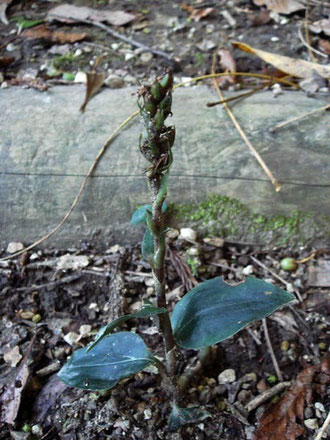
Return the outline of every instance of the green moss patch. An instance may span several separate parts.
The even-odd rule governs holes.
[[[315,214],[298,211],[293,212],[291,216],[278,215],[270,216],[254,212],[239,201],[226,196],[212,194],[205,200],[199,203],[172,205],[173,220],[180,225],[184,224],[199,230],[206,236],[211,235],[220,236],[229,240],[267,245],[295,247],[313,245],[324,245],[330,238],[329,219]]]

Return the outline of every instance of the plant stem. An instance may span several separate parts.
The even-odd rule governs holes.
[[[155,264],[152,270],[154,279],[157,302],[157,307],[162,307],[167,309],[167,305],[165,289],[165,257],[166,245],[164,231],[164,225],[162,207],[166,194],[163,195],[163,197],[159,197],[161,185],[161,176],[157,174],[153,177],[148,178],[151,191],[152,201],[152,218],[155,225],[160,234],[154,237],[155,260]],[[175,350],[176,344],[173,335],[169,314],[167,311],[166,313],[159,315],[159,325],[164,338],[167,371],[170,376],[174,378],[176,373]]]

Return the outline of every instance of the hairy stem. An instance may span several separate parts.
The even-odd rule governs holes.
[[[162,195],[164,196],[159,198],[160,190],[161,177],[157,174],[154,178],[149,177],[149,184],[151,189],[152,201],[152,219],[155,226],[159,232],[158,236],[154,236],[154,246],[155,252],[153,272],[157,302],[157,307],[162,307],[167,309],[167,305],[165,289],[165,255],[166,247],[162,206],[166,196],[166,194]],[[173,335],[169,314],[167,311],[166,313],[159,315],[159,321],[160,329],[163,335],[166,355],[166,359],[167,371],[170,376],[174,377],[176,372],[175,369],[176,364],[175,359],[175,350],[176,344]]]

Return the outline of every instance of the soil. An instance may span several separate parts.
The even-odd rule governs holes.
[[[17,382],[20,365],[26,363],[30,377],[24,388],[18,414],[14,426],[2,424],[0,439],[10,438],[77,439],[156,438],[239,439],[250,439],[258,419],[270,401],[265,402],[255,410],[249,412],[243,407],[259,393],[276,385],[278,381],[262,328],[262,323],[258,321],[228,340],[214,347],[211,361],[201,374],[196,374],[187,388],[184,397],[185,405],[202,405],[212,416],[197,424],[183,427],[178,434],[167,433],[167,417],[170,411],[169,404],[156,371],[144,371],[124,380],[108,393],[89,392],[68,388],[57,378],[56,373],[74,349],[86,345],[101,326],[120,315],[139,309],[145,299],[156,301],[150,268],[141,258],[139,247],[126,248],[115,245],[102,254],[83,242],[80,248],[54,251],[41,250],[26,255],[18,261],[2,262],[0,271],[2,312],[0,349],[2,355],[18,349],[19,359],[31,349],[27,359],[14,368],[15,358],[1,357],[1,389],[4,394],[9,385]],[[215,276],[222,276],[229,281],[240,281],[248,273],[300,293],[302,301],[280,311],[267,319],[270,338],[284,381],[292,381],[303,368],[312,364],[317,365],[326,356],[327,300],[330,289],[322,287],[322,266],[330,256],[323,251],[293,272],[284,272],[278,262],[290,252],[284,249],[264,249],[247,246],[227,244],[219,248],[201,241],[193,245],[181,239],[171,239],[169,243],[171,251],[167,257],[168,294],[170,309],[186,291],[184,285],[193,284],[194,276],[190,270],[183,273],[177,261],[188,261],[199,282]],[[130,320],[120,328],[138,332],[152,352],[163,358],[161,339],[155,321],[150,319]],[[305,408],[304,419],[316,419],[318,426],[322,425],[327,412],[319,413],[315,405],[318,401],[326,408],[326,396],[314,388],[313,397]],[[73,261],[83,257],[84,267],[73,269],[60,269],[60,260]],[[197,352],[193,350],[182,350],[183,365],[197,363]],[[219,373],[231,368],[236,373],[230,384],[218,383]],[[24,429],[33,429],[34,436],[14,437]],[[281,278],[282,282],[257,264],[255,258]],[[302,439],[312,439],[315,432],[306,428]],[[308,248],[291,256],[298,259],[308,254]],[[320,275],[315,282],[315,272]]]
[[[10,413],[12,424],[0,423],[0,439],[126,439],[251,439],[261,416],[271,401],[267,400],[249,412],[245,405],[262,392],[271,388],[279,382],[264,334],[262,323],[258,321],[229,339],[214,347],[211,361],[201,373],[194,376],[184,395],[185,406],[202,405],[211,415],[197,424],[186,425],[177,433],[168,433],[167,420],[170,408],[157,371],[147,370],[122,381],[108,393],[87,392],[66,387],[57,377],[56,373],[74,349],[86,345],[101,326],[124,313],[139,309],[143,299],[155,299],[150,267],[141,259],[140,247],[111,246],[106,252],[100,252],[97,247],[84,242],[73,249],[32,251],[19,258],[0,263],[1,332],[0,343],[0,400],[2,417]],[[167,262],[167,288],[170,307],[187,291],[186,286],[216,276],[224,276],[226,280],[241,281],[245,275],[251,274],[298,293],[299,301],[267,318],[269,335],[284,381],[293,381],[307,365],[319,365],[327,352],[326,334],[328,319],[326,307],[329,291],[324,275],[329,264],[329,251],[321,250],[291,273],[280,269],[280,259],[289,255],[299,260],[309,255],[313,247],[293,251],[287,248],[266,248],[246,244],[226,243],[221,247],[212,246],[199,239],[197,245],[172,237]],[[132,39],[174,55],[177,77],[190,77],[210,73],[212,54],[220,43],[229,48],[236,62],[238,72],[266,72],[266,66],[258,59],[230,47],[228,40],[239,40],[260,48],[298,58],[307,58],[307,52],[298,35],[297,26],[304,18],[304,11],[272,18],[260,25],[260,8],[248,1],[206,2],[217,7],[213,13],[197,22],[188,19],[189,13],[180,7],[178,2],[157,2],[119,1],[75,1],[70,3],[102,9],[109,8],[135,13],[139,19],[117,30]],[[103,54],[102,69],[122,79],[124,84],[134,84],[161,73],[168,65],[166,58],[154,56],[143,62],[142,53],[95,27],[82,24],[68,25],[52,22],[49,29],[63,32],[87,32],[89,39],[69,46],[70,56],[51,53],[53,45],[46,41],[16,37],[16,24],[11,21],[9,25],[0,24],[0,56],[9,55],[15,58],[2,72],[6,86],[14,85],[51,87],[55,80],[70,84],[62,74],[90,70],[97,57]],[[316,378],[299,423],[304,427],[304,432],[295,438],[312,440],[326,418],[328,401]],[[26,1],[12,3],[7,10],[7,18],[43,19],[57,1]],[[162,342],[154,319],[129,320],[122,328],[138,332],[153,353],[163,356]],[[330,8],[325,3],[311,1],[310,20],[315,21],[328,16]],[[86,258],[74,268],[59,266],[60,257],[67,254]],[[197,364],[197,351],[182,350],[182,364]],[[234,370],[235,375],[229,384],[219,383],[218,375],[226,369]],[[320,50],[320,40],[329,41],[324,34],[312,35],[312,44]],[[237,23],[232,26],[222,14],[226,10]],[[5,397],[8,389],[16,390],[15,399]],[[190,263],[184,274],[178,260]],[[50,72],[55,65],[57,73],[51,77]],[[1,250],[0,257],[7,256],[6,250]],[[314,420],[315,428],[310,428],[310,420]],[[24,367],[28,373],[22,378]]]

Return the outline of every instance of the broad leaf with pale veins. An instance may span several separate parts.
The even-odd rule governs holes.
[[[234,286],[226,284],[220,276],[200,284],[185,295],[175,306],[171,318],[174,336],[177,342],[181,347],[195,349],[215,344],[230,337],[255,320],[264,318],[272,313],[281,306],[293,300],[294,296],[278,287],[253,277],[249,277],[243,282]]]
[[[103,390],[112,388],[122,379],[137,373],[153,362],[153,357],[147,348],[141,337],[134,333],[130,332],[118,332],[102,339],[92,350],[88,351],[87,347],[75,351],[68,362],[63,366],[58,375],[63,382],[70,386],[90,390]]]

